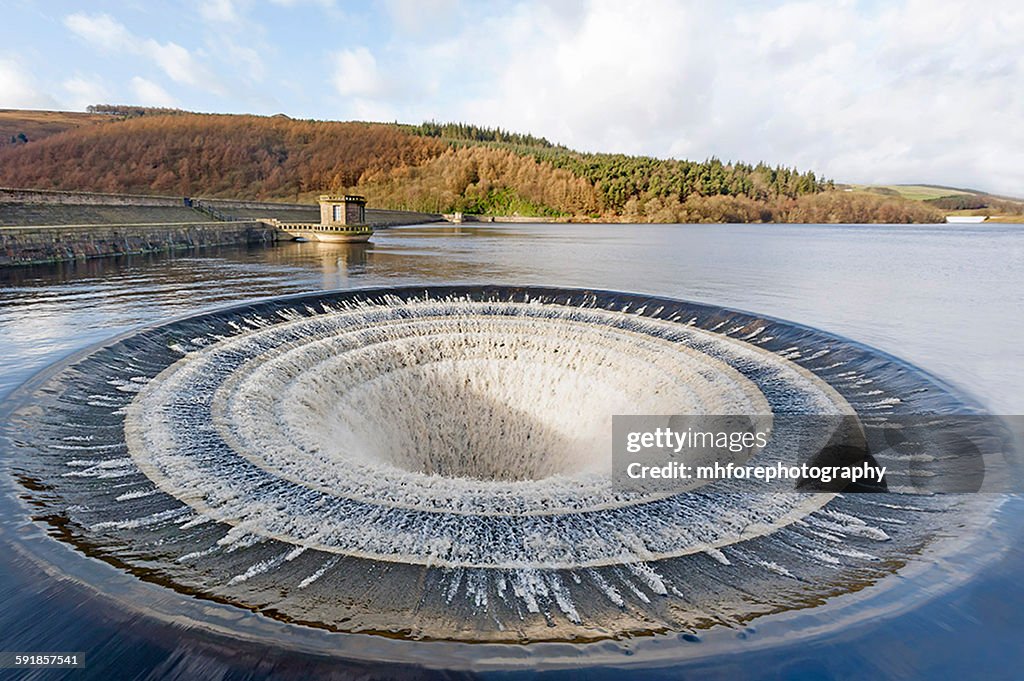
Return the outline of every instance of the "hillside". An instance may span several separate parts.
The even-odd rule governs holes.
[[[757,164],[723,162],[714,158],[699,162],[577,152],[535,136],[460,124],[409,125],[296,120],[283,116],[221,115],[127,107],[96,107],[103,114],[63,114],[52,112],[8,112],[7,126],[39,124],[25,142],[0,147],[0,186],[130,193],[149,193],[307,202],[326,190],[364,193],[372,206],[433,212],[536,215],[571,219],[664,222],[941,222],[941,208],[897,195],[837,191],[834,184],[807,171]]]
[[[14,110],[10,109],[0,109],[0,148],[25,144],[38,141],[55,134],[79,127],[110,121],[110,116],[92,113]]]
[[[986,215],[993,221],[1017,222],[1024,219],[1024,200],[1010,197],[995,195],[976,190],[936,185],[926,185],[895,184],[893,185],[850,185],[846,187],[849,191],[889,197],[897,197],[921,202],[937,209],[948,215]]]

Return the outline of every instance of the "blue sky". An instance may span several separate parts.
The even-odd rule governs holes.
[[[0,39],[0,107],[81,110],[91,102],[137,103],[216,112],[282,113],[303,118],[394,121],[457,120],[535,133],[579,149],[702,159],[710,156],[794,165],[849,182],[931,182],[1024,195],[1024,5],[1014,0],[966,3],[958,0],[707,2],[628,1],[483,3],[452,0],[383,0],[372,4],[326,0],[99,1],[86,3],[4,0]]]

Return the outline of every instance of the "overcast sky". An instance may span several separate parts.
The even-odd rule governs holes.
[[[965,186],[1024,197],[1024,1],[923,1],[641,2],[459,2],[455,0],[392,0],[366,4],[331,0],[215,0],[167,3],[138,0],[71,2],[6,0],[0,28],[0,108],[82,109],[92,102],[132,103],[219,112],[283,113],[302,118],[420,122],[430,119],[469,122],[538,134],[577,149],[696,159],[709,157],[796,165],[844,182],[920,182]]]

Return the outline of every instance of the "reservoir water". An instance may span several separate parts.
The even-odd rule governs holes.
[[[455,283],[590,287],[692,300],[794,321],[873,346],[933,373],[996,414],[1020,414],[1024,404],[1024,315],[1024,225],[845,225],[541,225],[411,226],[382,231],[368,244],[289,243],[263,248],[224,248],[184,254],[130,257],[0,271],[0,395],[6,396],[33,374],[79,350],[137,327],[234,303],[317,290]],[[867,578],[818,603],[752,619],[742,625],[676,635],[666,633],[594,643],[549,643],[541,655],[529,646],[499,645],[494,649],[438,642],[399,651],[383,637],[323,633],[295,623],[273,626],[233,606],[139,581],[101,551],[92,556],[46,537],[39,524],[27,520],[32,496],[23,503],[3,502],[0,629],[6,650],[85,651],[91,675],[122,673],[186,678],[260,667],[256,677],[324,673],[341,679],[369,674],[409,675],[413,666],[512,675],[540,665],[559,675],[584,665],[610,677],[625,669],[645,678],[688,670],[712,676],[831,678],[920,675],[938,679],[981,675],[1015,679],[1024,661],[1018,638],[1024,631],[1020,499],[1007,497],[982,516],[959,516],[931,531],[970,549],[933,555],[901,546],[901,556],[880,559],[893,574],[884,579]],[[158,616],[125,605],[144,592]],[[327,653],[334,646],[353,662],[341,663]],[[19,494],[17,486],[4,484],[5,496]],[[279,648],[265,646],[267,638],[280,640]]]

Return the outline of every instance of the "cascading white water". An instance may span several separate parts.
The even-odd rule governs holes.
[[[130,454],[137,466],[165,492],[190,504],[202,514],[267,538],[334,553],[446,567],[563,568],[628,563],[695,552],[749,538],[795,520],[826,501],[828,495],[776,495],[763,499],[747,521],[723,522],[722,501],[632,499],[611,484],[611,417],[616,414],[768,414],[773,403],[813,414],[854,412],[824,381],[769,353],[690,327],[671,343],[656,336],[679,326],[655,320],[640,322],[622,313],[519,303],[494,304],[454,300],[335,311],[251,330],[188,354],[154,379],[129,406],[125,425]],[[199,409],[210,409],[212,428],[195,429],[190,418]],[[293,501],[308,490],[319,492],[304,504]],[[635,529],[621,517],[626,512],[642,523]],[[252,482],[265,476],[273,481],[252,491]],[[731,365],[743,365],[757,380],[746,378]],[[501,542],[481,542],[481,536],[501,536]],[[409,541],[408,526],[417,527],[416,541]]]
[[[611,483],[611,417],[616,414],[795,414],[877,416],[901,408],[906,372],[832,337],[770,320],[673,301],[575,292],[471,289],[451,292],[343,293],[274,301],[145,330],[89,356],[54,379],[63,391],[38,431],[49,478],[78,541],[157,571],[164,582],[241,604],[262,603],[286,618],[337,629],[398,631],[437,638],[503,640],[598,637],[666,627],[691,628],[702,622],[734,622],[757,612],[785,609],[843,590],[850,574],[883,574],[882,555],[918,548],[930,531],[919,502],[844,499],[831,493],[768,492],[722,482],[678,494],[628,492]],[[762,460],[784,459],[786,443],[778,440],[756,455]]]

